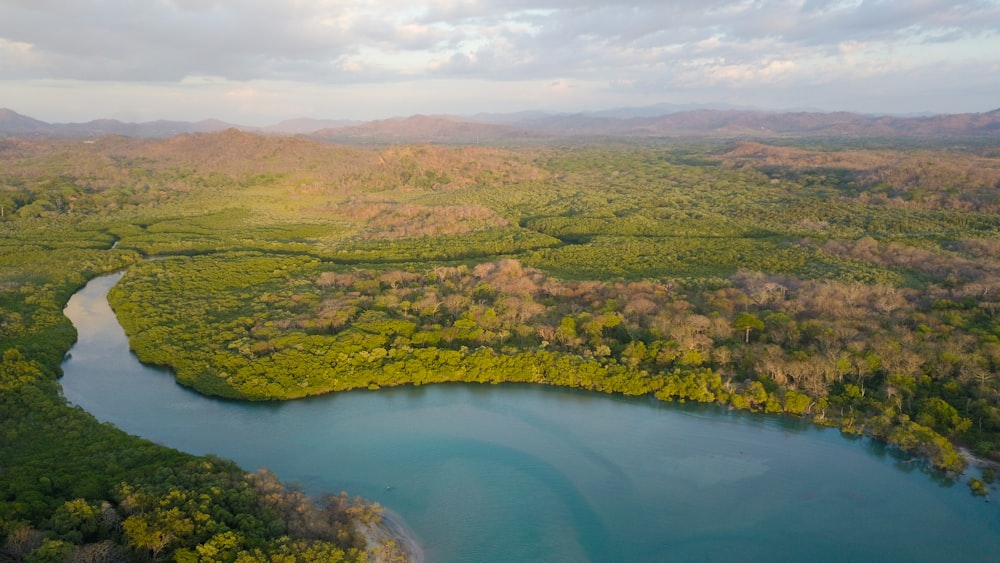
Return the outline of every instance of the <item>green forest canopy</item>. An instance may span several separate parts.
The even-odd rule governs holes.
[[[747,142],[711,145],[577,146],[519,149],[417,146],[362,149],[231,132],[152,141],[108,137],[92,142],[0,139],[0,353],[4,353],[3,396],[6,435],[0,485],[8,500],[0,519],[8,543],[27,553],[112,548],[150,559],[212,551],[266,554],[331,549],[347,558],[364,557],[356,540],[339,532],[353,503],[329,503],[324,531],[280,535],[293,528],[255,487],[256,480],[217,460],[202,461],[125,437],[63,404],[53,378],[75,334],[61,312],[67,298],[90,277],[128,266],[128,273],[109,297],[141,360],[172,367],[179,381],[207,394],[254,400],[286,399],[352,388],[451,381],[532,382],[784,413],[877,437],[952,471],[964,466],[954,444],[994,458],[1000,451],[1000,260],[1000,159],[995,149],[877,149],[778,146]],[[197,507],[158,500],[193,494],[216,481],[223,491],[249,490],[239,502],[223,495],[198,510],[250,510],[259,523],[233,523],[220,513],[210,531],[182,523]],[[70,460],[53,455],[68,426],[89,477],[76,484],[58,483]],[[168,514],[139,520],[129,491],[142,491]],[[180,483],[154,468],[206,468],[201,483]],[[92,444],[112,452],[145,451],[112,463],[92,464]],[[104,513],[132,523],[114,530],[89,523]]]

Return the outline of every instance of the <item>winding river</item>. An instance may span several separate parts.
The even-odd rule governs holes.
[[[933,478],[914,463],[866,439],[846,439],[835,430],[818,428],[792,419],[531,386],[442,385],[344,393],[292,402],[260,404],[209,399],[177,385],[169,373],[141,365],[129,351],[126,337],[105,299],[121,274],[94,279],[71,299],[66,309],[80,336],[65,363],[62,384],[66,398],[101,420],[165,445],[198,454],[212,453],[233,459],[249,470],[264,466],[313,493],[347,491],[379,502],[401,516],[419,538],[429,562],[630,561],[700,560],[839,561],[988,561],[1000,556],[1000,505],[971,497],[967,485]]]

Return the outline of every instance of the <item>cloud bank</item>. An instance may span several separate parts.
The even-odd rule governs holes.
[[[590,0],[405,2],[398,0],[8,0],[0,5],[0,84],[16,98],[32,91],[47,100],[55,87],[77,91],[99,105],[98,91],[112,98],[123,92],[156,96],[171,107],[226,101],[230,112],[298,103],[330,115],[337,105],[351,105],[356,113],[403,113],[423,102],[431,112],[451,108],[464,111],[566,107],[571,109],[618,104],[720,102],[778,107],[808,106],[865,111],[982,111],[1000,104],[990,100],[1000,88],[1000,1],[889,0],[597,1]],[[322,96],[339,101],[323,106]]]

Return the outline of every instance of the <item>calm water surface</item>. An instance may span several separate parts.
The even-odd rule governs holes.
[[[72,298],[65,311],[79,331],[79,340],[64,365],[63,389],[69,401],[133,434],[192,453],[212,453],[233,459],[249,470],[265,467],[315,493],[345,490],[379,502],[401,515],[423,544],[428,561],[658,561],[677,560],[990,561],[1000,559],[1000,505],[971,498],[964,482],[950,486],[868,440],[848,440],[834,430],[820,429],[788,419],[531,386],[444,385],[346,393],[277,404],[253,404],[209,399],[178,386],[167,372],[139,365],[105,299],[119,275],[96,279]]]

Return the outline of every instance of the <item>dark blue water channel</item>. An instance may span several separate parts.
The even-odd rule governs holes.
[[[693,561],[721,560],[816,561],[986,561],[1000,559],[1000,505],[972,498],[965,483],[949,484],[867,439],[847,439],[835,430],[818,428],[792,419],[530,386],[444,385],[343,393],[293,402],[258,404],[208,399],[177,385],[169,373],[141,365],[129,351],[126,337],[106,302],[106,293],[119,276],[97,278],[72,298],[66,310],[80,336],[64,366],[63,389],[69,401],[133,434],[195,454],[213,453],[233,459],[249,470],[266,467],[313,493],[348,491],[381,503],[405,519],[423,546],[428,561]]]

